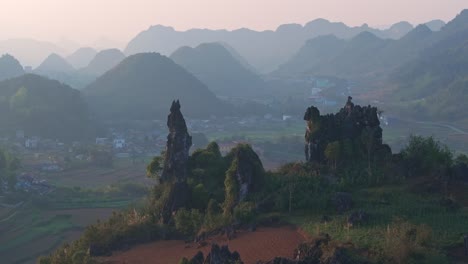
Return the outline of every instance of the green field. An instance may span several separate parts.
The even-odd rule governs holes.
[[[354,207],[353,211],[362,210],[369,215],[369,220],[361,225],[356,225],[351,227],[347,225],[347,219],[349,212],[341,215],[331,211],[328,215],[331,220],[323,222],[323,213],[308,212],[304,215],[286,217],[289,221],[299,226],[312,236],[327,233],[334,239],[344,242],[350,242],[360,248],[365,248],[373,254],[378,255],[388,247],[392,239],[397,239],[398,231],[405,228],[415,228],[411,225],[419,226],[424,231],[424,235],[430,238],[431,244],[427,246],[434,249],[434,261],[426,263],[449,263],[446,254],[435,249],[444,249],[448,250],[462,246],[463,241],[462,232],[468,230],[468,208],[464,207],[454,210],[450,210],[440,205],[441,196],[427,196],[415,194],[408,190],[408,187],[396,186],[394,187],[385,187],[364,189],[353,193]]]

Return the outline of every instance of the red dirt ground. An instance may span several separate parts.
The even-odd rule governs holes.
[[[306,240],[304,235],[294,227],[282,227],[278,228],[259,228],[256,232],[238,231],[235,239],[228,241],[225,237],[217,236],[208,240],[208,245],[202,248],[197,248],[197,244],[186,244],[182,241],[177,240],[167,241],[159,241],[143,245],[137,246],[127,251],[119,252],[114,253],[111,257],[104,258],[105,263],[114,264],[177,264],[182,257],[191,258],[200,250],[205,254],[211,249],[210,244],[214,242],[220,245],[228,245],[231,251],[235,250],[239,252],[244,263],[247,264],[254,264],[261,260],[266,261],[278,256],[285,257],[292,257],[295,248],[302,242]]]
[[[449,255],[452,259],[454,264],[464,264],[468,263],[468,256],[465,255],[465,251],[462,245],[461,247],[453,248],[453,249],[449,251]]]

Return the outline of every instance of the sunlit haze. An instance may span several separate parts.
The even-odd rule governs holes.
[[[367,23],[371,26],[384,26],[400,21],[408,21],[414,24],[422,23],[437,18],[446,21],[451,19],[464,8],[468,7],[468,1],[459,0],[319,0],[196,0],[56,0],[1,0],[0,9],[0,40],[11,38],[31,38],[56,42],[65,39],[82,44],[90,44],[99,39],[106,38],[122,45],[139,32],[153,25],[160,24],[174,27],[180,31],[192,28],[233,29],[245,27],[258,30],[275,29],[278,25],[286,23],[304,23],[317,18],[324,18],[334,21],[339,21],[355,26]]]

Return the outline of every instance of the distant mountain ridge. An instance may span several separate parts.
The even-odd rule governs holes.
[[[372,79],[381,79],[387,76],[400,66],[418,57],[420,53],[438,41],[438,35],[445,33],[445,27],[439,32],[433,32],[428,26],[423,24],[418,26],[399,39],[384,39],[380,38],[371,32],[365,31],[350,39],[341,39],[331,35],[318,37],[310,40],[288,61],[279,67],[272,75],[277,76],[318,75],[326,75],[357,80]]]
[[[393,98],[398,101],[403,102],[409,106],[408,112],[419,115],[426,114],[420,117],[427,118],[435,118],[447,120],[454,120],[466,117],[468,110],[468,70],[468,10],[464,10],[463,12],[441,29],[441,31],[435,33],[431,40],[433,44],[422,52],[418,58],[403,65],[395,71],[391,77],[391,81],[397,83],[398,88],[393,94]]]
[[[343,23],[333,22],[323,19],[316,19],[303,26],[298,24],[287,24],[279,26],[275,31],[270,30],[264,31],[256,31],[245,28],[231,31],[223,30],[193,29],[186,31],[176,31],[172,27],[160,26],[152,26],[148,29],[140,33],[129,42],[124,52],[127,54],[133,54],[143,52],[158,52],[164,55],[169,55],[179,48],[184,46],[195,47],[203,43],[220,42],[226,43],[239,52],[250,64],[263,73],[272,71],[285,62],[296,53],[307,40],[323,35],[333,35],[339,38],[348,39],[354,37],[363,31],[368,31],[381,38],[396,39],[400,38],[413,29],[412,25],[406,22],[397,23],[390,28],[385,30],[380,30],[372,28],[365,24],[359,27],[349,27]]]
[[[173,53],[170,57],[172,60],[183,67],[208,86],[208,88],[217,95],[235,97],[243,97],[245,98],[259,96],[266,93],[266,83],[257,75],[242,65],[242,58],[236,58],[231,54],[236,52],[232,49],[229,51],[224,45],[217,43],[206,43],[200,45],[195,48],[185,47],[180,48]]]
[[[11,78],[19,76],[23,74],[24,74],[24,70],[22,66],[18,60],[12,56],[8,54],[5,54],[0,57],[0,81]]]
[[[66,57],[67,62],[71,64],[75,69],[79,69],[88,66],[92,59],[96,56],[97,52],[96,50],[90,47],[83,47],[85,48],[80,48],[71,54]]]
[[[9,40],[0,41],[0,54],[6,53],[10,54],[16,58],[21,62],[23,66],[29,66],[36,67],[48,56],[52,53],[54,53],[62,55],[65,51],[57,45],[50,42],[33,40],[34,39],[7,39]]]
[[[75,68],[70,64],[62,57],[56,53],[52,53],[33,71],[40,73],[69,73],[75,71]]]
[[[90,75],[99,76],[103,74],[117,65],[125,59],[125,55],[121,51],[117,49],[107,49],[99,52],[90,61],[86,67],[80,70],[85,74]]]

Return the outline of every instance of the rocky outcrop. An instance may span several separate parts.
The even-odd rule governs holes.
[[[260,189],[263,179],[264,169],[260,159],[258,156],[249,145],[241,145],[236,147],[233,153],[236,170],[236,178],[238,182],[239,188],[239,201],[243,201],[247,196],[247,195]]]
[[[367,263],[351,255],[353,250],[352,245],[338,244],[332,242],[330,237],[326,234],[324,234],[306,243],[301,243],[295,251],[292,259],[278,257],[270,261],[264,262],[258,262],[258,264],[362,264]]]
[[[189,150],[192,144],[192,139],[188,132],[185,120],[180,110],[180,105],[179,101],[173,101],[168,118],[167,125],[169,129],[169,134],[167,138],[167,143],[163,169],[160,179],[161,183],[167,183],[169,190],[167,197],[165,197],[161,213],[162,220],[164,223],[168,223],[173,214],[179,209],[186,206],[188,204],[191,195],[190,188],[187,183],[188,171]]]
[[[166,152],[165,154],[164,167],[161,176],[161,181],[171,181],[184,182],[187,178],[188,168],[189,150],[192,145],[192,138],[188,133],[187,127],[183,116],[180,110],[180,104],[178,100],[172,103],[169,114],[167,124],[170,132],[167,138]]]
[[[204,258],[203,252],[199,252],[189,261],[185,259],[181,261],[181,263],[190,264],[243,264],[239,254],[236,251],[232,252],[229,250],[228,246],[223,246],[221,247],[214,243],[211,248],[211,249],[206,258]]]
[[[377,107],[366,106],[362,107],[353,103],[351,97],[349,97],[345,105],[338,113],[334,114],[321,115],[317,107],[312,106],[307,109],[304,116],[306,122],[305,145],[305,155],[306,161],[313,162],[325,162],[325,157],[324,152],[328,144],[337,141],[343,143],[352,143],[359,140],[365,130],[372,131],[372,145],[377,149],[382,148],[382,131],[379,119]]]
[[[262,188],[265,172],[261,160],[249,144],[238,144],[226,157],[231,164],[226,174],[225,183],[225,198],[224,207],[225,213],[230,213],[235,206],[240,202],[245,201],[249,195],[260,190]]]

